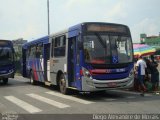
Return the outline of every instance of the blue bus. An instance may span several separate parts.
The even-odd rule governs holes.
[[[63,94],[67,94],[70,89],[75,89],[79,91],[98,91],[110,89],[121,88],[129,88],[133,86],[133,81],[134,77],[133,70],[133,47],[132,40],[129,28],[126,25],[110,23],[92,22],[86,22],[70,27],[63,31],[53,34],[49,36],[32,41],[23,45],[23,55],[24,63],[23,61],[24,68],[23,72],[24,72],[23,76],[31,77],[30,78],[31,83],[35,83],[37,81],[43,82],[48,85],[57,85]],[[36,52],[40,50],[40,54]],[[37,58],[37,54],[39,54]]]
[[[8,78],[14,78],[15,70],[14,56],[15,52],[14,54],[14,50],[13,46],[12,41],[6,40],[0,40],[0,80],[3,80],[3,83],[6,84],[8,83]]]

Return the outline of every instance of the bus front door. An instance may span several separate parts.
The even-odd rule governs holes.
[[[72,84],[74,83],[75,79],[75,61],[74,57],[75,59],[74,55],[75,57],[76,44],[75,46],[76,42],[75,38],[70,38],[68,48],[69,48],[68,61],[68,75],[69,73],[68,78],[69,76],[68,81],[69,79],[68,83],[69,81],[69,86],[74,86]]]
[[[68,78],[69,86],[73,87],[78,88],[81,86],[79,83],[80,80],[78,80],[79,76],[78,74],[79,72],[79,59],[78,61],[79,57],[79,52],[77,43],[78,43],[77,41],[78,37],[73,37],[69,39],[69,43],[68,47],[69,45],[68,49],[69,48],[68,52],[69,50],[68,59]]]

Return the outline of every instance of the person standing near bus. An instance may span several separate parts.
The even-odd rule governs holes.
[[[154,60],[154,56],[152,55],[150,56],[151,60],[151,69],[150,67],[151,71],[151,75],[152,89],[153,91],[157,91],[159,86],[159,72],[157,68],[158,67],[158,63]]]
[[[140,56],[136,64],[136,69],[138,77],[138,80],[139,86],[142,92],[141,95],[144,96],[144,92],[146,91],[146,88],[144,84],[145,74],[146,74],[145,71],[147,67],[146,63],[142,58],[142,56]]]

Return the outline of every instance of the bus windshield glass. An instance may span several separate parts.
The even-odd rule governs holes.
[[[104,34],[100,34],[96,33],[98,34],[93,34],[84,36],[84,43],[83,41],[84,49],[84,53],[85,61],[86,63],[99,64],[112,64],[112,56],[117,56],[118,60],[118,63],[128,63],[133,61],[132,46],[132,42],[130,37],[122,36],[112,35]]]
[[[13,50],[9,47],[0,47],[0,64],[2,65],[3,64],[7,64],[12,62],[13,60]]]

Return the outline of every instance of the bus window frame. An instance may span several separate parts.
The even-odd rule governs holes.
[[[66,44],[67,42],[66,35],[60,35],[62,36],[57,36],[53,38],[52,39],[52,46],[51,51],[52,49],[51,56],[56,58],[65,57],[66,55]],[[54,51],[56,51],[57,48],[57,51],[64,49],[65,50],[61,52],[64,52],[60,55],[55,55],[58,54]],[[63,39],[60,38],[64,37],[63,38]]]
[[[43,43],[39,43],[36,45],[35,58],[41,58],[42,55],[43,57],[43,51],[44,47]],[[39,55],[38,57],[38,53],[39,51]],[[38,51],[37,52],[37,50],[38,50]]]

